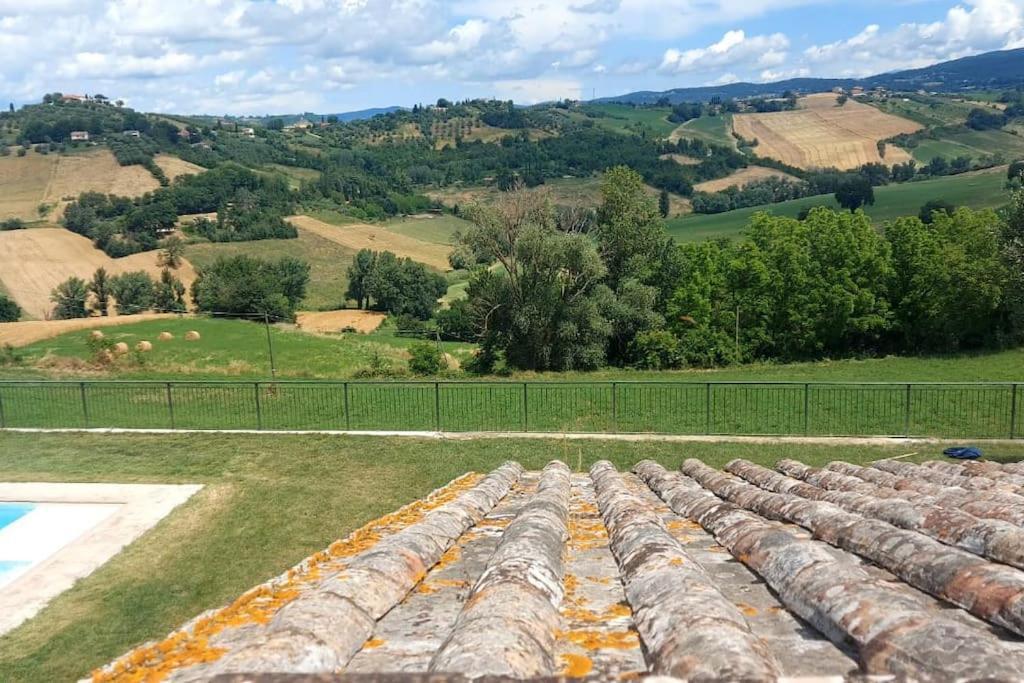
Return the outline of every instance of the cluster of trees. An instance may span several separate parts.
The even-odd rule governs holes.
[[[0,293],[0,322],[14,322],[19,320],[22,314],[22,310],[18,304],[10,298],[4,294]]]
[[[814,191],[811,184],[801,181],[794,181],[779,177],[769,177],[741,186],[731,186],[724,190],[712,193],[702,192],[695,192],[691,200],[694,213],[715,214],[742,208],[786,201],[812,195]]]
[[[205,312],[246,317],[265,317],[271,320],[293,320],[296,309],[306,295],[310,271],[308,263],[298,259],[287,257],[271,261],[244,255],[220,257],[210,266],[201,270],[191,288],[191,296],[197,309]]]
[[[94,312],[101,316],[108,316],[112,299],[117,315],[131,315],[153,310],[164,312],[184,312],[186,308],[184,284],[172,273],[171,266],[163,267],[159,280],[155,280],[145,271],[128,272],[112,276],[102,267],[97,269],[89,281],[74,276],[59,284],[51,294],[51,300],[55,305],[53,316],[57,319],[65,319],[89,317]]]
[[[345,297],[356,302],[358,308],[384,311],[396,316],[407,316],[420,320],[428,320],[438,307],[438,299],[447,292],[447,282],[444,277],[429,269],[423,264],[407,258],[399,258],[393,253],[388,251],[378,252],[363,248],[355,257],[347,272],[349,283]]]
[[[791,361],[877,353],[910,353],[987,347],[1019,342],[1024,336],[1024,196],[1018,192],[1007,214],[939,206],[923,221],[917,217],[900,218],[879,233],[863,213],[814,208],[801,220],[759,214],[752,220],[745,239],[675,246],[665,234],[656,206],[643,191],[642,178],[630,169],[616,168],[604,175],[601,207],[589,234],[560,225],[544,194],[522,190],[507,193],[495,206],[471,211],[475,226],[462,239],[476,253],[487,253],[501,268],[478,269],[469,281],[468,299],[438,314],[438,328],[447,338],[480,340],[481,350],[472,369],[490,371],[503,363],[516,368],[540,370],[590,369],[607,364],[655,368],[716,365],[759,360]]]

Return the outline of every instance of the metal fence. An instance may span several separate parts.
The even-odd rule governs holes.
[[[199,381],[0,381],[0,428],[78,428],[433,431],[446,432],[495,431],[510,432],[706,434],[710,435],[915,436],[993,438],[1019,438],[1024,432],[1024,420],[1018,407],[1022,393],[1017,383],[958,383],[684,382],[473,382],[283,381],[277,382]]]

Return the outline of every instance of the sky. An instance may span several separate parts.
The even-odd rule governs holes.
[[[392,105],[409,106],[445,98],[497,97],[525,104],[562,98],[583,99],[648,90],[744,81],[763,82],[798,76],[859,76],[919,66],[996,49],[1024,47],[1024,0],[706,0],[0,0],[0,102],[36,103],[45,92],[105,95],[140,110],[172,113],[254,115],[304,112],[334,113]]]

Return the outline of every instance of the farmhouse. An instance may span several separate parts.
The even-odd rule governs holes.
[[[314,127],[312,123],[304,118],[300,118],[298,121],[285,127],[286,130],[308,130]]]
[[[256,137],[255,129],[251,127],[244,127],[239,129],[239,131],[243,136],[247,137],[252,138]]]
[[[147,680],[196,681],[241,673],[223,680],[285,680],[287,674],[343,674],[336,680],[457,681],[487,676],[526,680],[562,676],[607,680],[651,674],[686,680],[842,679],[851,672],[907,680],[1017,680],[1024,667],[1022,596],[1023,497],[1012,492],[1024,479],[1023,465],[878,462],[868,468],[835,461],[822,470],[784,459],[772,470],[745,460],[732,460],[723,472],[690,458],[675,473],[647,460],[622,473],[606,460],[579,475],[557,460],[532,473],[509,461],[486,475],[467,473],[419,501],[367,525],[222,608],[204,614],[161,641],[142,646],[94,673],[93,681]]]
[[[70,139],[72,142],[83,141],[88,141],[90,138],[90,134],[86,131],[70,131]]]
[[[140,131],[136,130],[126,130],[122,132],[126,137],[130,137],[139,138],[141,135]]]
[[[75,102],[79,103],[87,101],[89,97],[75,94],[64,94],[60,97],[62,102]]]

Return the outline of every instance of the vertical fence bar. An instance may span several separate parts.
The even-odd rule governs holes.
[[[436,381],[434,383],[434,417],[435,431],[441,432],[440,407],[440,383]]]
[[[611,387],[612,428],[613,433],[618,433],[618,418],[617,395],[617,382],[612,382]]]
[[[351,424],[349,402],[349,383],[344,381],[343,385],[344,407],[346,431],[351,431]]]
[[[804,383],[803,400],[803,433],[806,437],[809,433],[810,423],[810,384],[806,382]]]
[[[257,422],[257,429],[262,431],[262,412],[260,396],[260,386],[259,382],[254,382],[253,386],[254,390],[254,399]]]
[[[1009,436],[1011,440],[1015,438],[1015,431],[1017,415],[1017,390],[1018,386],[1015,382],[1011,387],[1011,412]],[[2,426],[2,402],[0,402],[0,426]]]
[[[710,435],[712,431],[712,387],[711,382],[706,382],[706,406],[705,433]]]
[[[4,405],[3,400],[3,386],[4,385],[0,384],[0,429],[6,429],[6,421]]]
[[[89,427],[89,415],[86,394],[86,387],[85,382],[80,382],[79,384],[81,404],[83,419],[83,424],[87,430]]]
[[[912,385],[907,382],[905,390],[905,412],[904,410],[905,424],[905,436],[909,437],[911,429],[911,397]]]
[[[522,411],[523,415],[522,420],[524,433],[529,431],[528,408],[528,384],[525,382],[522,383]]]
[[[175,418],[172,394],[172,386],[171,382],[166,382],[166,394],[169,418],[170,425],[170,429],[173,430],[176,428],[175,423]]]

